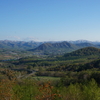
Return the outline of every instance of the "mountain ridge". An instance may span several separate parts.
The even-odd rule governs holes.
[[[28,42],[22,41],[16,41],[4,40],[0,40],[0,48],[6,49],[17,50],[26,50],[34,52],[35,55],[35,52],[42,53],[43,55],[48,54],[55,54],[62,55],[62,54],[71,52],[77,50],[81,48],[88,47],[93,47],[100,48],[100,46],[99,41],[97,44],[93,43],[93,45],[91,41],[91,43],[89,42],[83,41],[79,41],[74,43],[73,43],[66,41],[54,41],[54,42],[52,41],[48,42],[50,41],[46,42],[38,42],[32,41]]]
[[[29,50],[34,52],[38,51],[41,51],[45,53],[46,52],[50,53],[53,52],[51,53],[56,54],[68,52],[75,50],[79,49],[78,48],[77,46],[66,41],[62,41],[64,42],[56,43],[46,43],[42,44],[36,48],[34,49]]]

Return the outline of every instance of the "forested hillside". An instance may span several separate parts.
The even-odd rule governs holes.
[[[37,54],[42,55],[40,54],[45,55],[51,55],[49,54],[54,55],[62,55],[62,54],[77,50],[81,48],[88,47],[95,47],[99,48],[100,47],[99,44],[100,46],[99,42],[98,44],[92,43],[94,44],[90,43],[86,42],[87,43],[83,42],[74,42],[76,43],[72,42],[72,43],[65,41],[51,42],[47,41],[49,42],[39,42],[31,41],[27,42],[23,41],[15,41],[5,40],[1,40],[0,43],[0,47],[1,49],[18,50],[26,50],[34,52],[35,55],[39,55]]]
[[[96,55],[100,55],[100,49],[93,47],[88,47],[84,48],[74,51],[70,53],[65,54],[64,57],[77,56],[83,56]]]
[[[38,46],[37,48],[33,49],[24,50],[20,49],[15,50],[13,49],[1,48],[0,51],[0,100],[68,100],[99,100],[100,98],[100,85],[99,87],[100,81],[100,50],[99,48],[91,47],[80,48],[77,46],[73,44],[66,42],[62,42],[60,43],[44,43]],[[71,53],[64,53],[65,51],[59,55],[58,54],[54,55],[51,55],[50,52],[56,52],[62,49],[71,51],[69,52]],[[42,52],[38,53],[40,50],[45,52],[44,53]],[[49,52],[48,54],[46,53]]]
[[[79,48],[75,45],[70,43],[69,43],[65,41],[66,42],[54,43],[45,43],[34,49],[29,50],[35,52],[42,52],[44,54],[53,54],[55,55],[60,54],[58,55],[62,54],[67,53],[65,52],[70,52]]]

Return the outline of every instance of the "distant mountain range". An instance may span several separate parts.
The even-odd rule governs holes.
[[[55,41],[39,42],[31,41],[27,42],[23,41],[15,41],[5,40],[1,40],[0,43],[0,48],[3,49],[1,48],[6,49],[10,49],[15,50],[13,49],[18,50],[27,50],[33,52],[37,54],[37,53],[40,54],[47,55],[51,54],[55,55],[59,55],[71,52],[82,48],[89,47],[93,47],[100,48],[100,42],[94,42],[85,40],[69,41]]]
[[[43,43],[41,42],[36,42],[32,41],[28,42],[22,41],[15,41],[5,40],[1,40],[0,43],[0,48],[7,49],[17,49],[22,50],[20,49],[25,50],[35,48],[39,46],[39,45]]]
[[[72,50],[77,50],[78,48],[79,47],[71,43],[64,41],[65,42],[51,43],[44,43],[37,47],[38,48],[32,49],[29,51],[38,52],[43,52],[45,54],[63,54],[67,52],[74,51]]]
[[[67,41],[74,44],[86,43],[90,43],[93,44],[100,45],[100,42],[98,41],[94,41],[82,40],[78,40],[74,41]]]
[[[64,42],[50,43],[44,43],[37,47],[38,48],[32,49],[29,51],[37,52],[41,52],[45,54],[45,53],[50,54],[62,54],[71,52],[82,48],[89,47],[93,47],[100,48],[100,45],[98,44],[94,44],[86,42],[84,43],[81,42],[76,44],[74,42],[73,44],[69,42],[65,41]]]

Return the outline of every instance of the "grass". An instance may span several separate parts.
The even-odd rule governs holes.
[[[36,76],[32,78],[38,81],[55,81],[60,80],[60,77],[53,77],[41,76]]]

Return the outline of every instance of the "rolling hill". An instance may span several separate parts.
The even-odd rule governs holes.
[[[54,43],[46,43],[42,44],[36,48],[35,49],[31,49],[30,51],[37,52],[41,52],[45,54],[45,53],[50,54],[62,54],[70,52],[74,50],[77,50],[78,48],[79,47],[75,45],[65,41],[64,42]]]
[[[87,47],[85,48],[84,48],[74,51],[70,53],[65,54],[64,57],[68,57],[77,56],[83,56],[96,55],[100,55],[100,49],[93,47]]]

